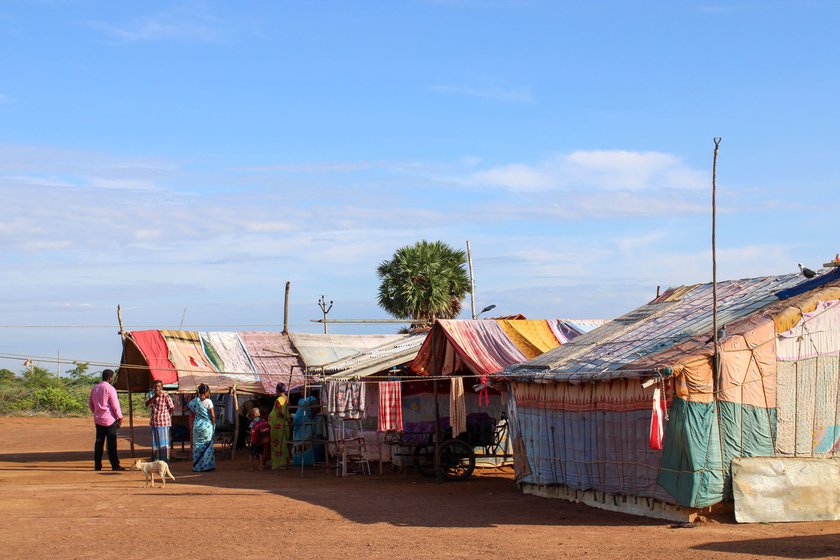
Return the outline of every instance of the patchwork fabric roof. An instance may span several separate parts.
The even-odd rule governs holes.
[[[409,363],[415,358],[427,336],[428,332],[408,335],[396,341],[387,343],[352,355],[324,366],[324,372],[329,375],[329,379],[349,379],[369,376],[378,373]]]
[[[581,334],[573,325],[572,320],[559,319],[545,320],[517,320],[500,319],[496,320],[437,320],[417,356],[410,365],[411,372],[421,375],[448,375],[460,371],[468,371],[480,376],[497,373],[512,365],[517,364],[558,346]],[[579,328],[594,327],[608,321],[591,320],[578,322]]]
[[[117,389],[147,390],[153,380],[160,380],[166,385],[177,385],[179,391],[194,391],[200,383],[206,383],[213,391],[225,391],[235,387],[245,392],[272,394],[278,381],[292,388],[304,384],[303,363],[290,344],[289,336],[281,333],[261,331],[229,332],[206,332],[163,330],[129,331],[124,341],[122,359],[116,385]]]
[[[712,283],[671,288],[659,297],[602,327],[574,339],[529,361],[508,367],[504,375],[520,380],[556,380],[580,382],[651,376],[659,370],[673,365],[675,350],[681,355],[710,352],[712,346],[705,343],[712,334]],[[719,282],[717,287],[718,326],[727,325],[728,336],[745,333],[755,326],[747,318],[768,311],[785,300],[827,285],[840,284],[840,268],[808,280],[797,274],[780,275]]]
[[[402,340],[408,335],[392,334],[381,334],[359,335],[335,334],[290,333],[289,337],[296,350],[300,355],[307,371],[314,373],[321,372],[323,367],[331,363],[380,346]]]

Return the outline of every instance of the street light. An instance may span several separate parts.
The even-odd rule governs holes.
[[[485,307],[477,314],[476,315],[476,319],[482,314],[495,308],[497,306],[494,304],[492,304]]]

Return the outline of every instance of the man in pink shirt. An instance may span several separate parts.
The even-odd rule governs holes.
[[[89,402],[89,407],[94,417],[96,432],[94,452],[95,471],[102,470],[103,445],[107,442],[108,457],[112,470],[117,471],[127,470],[120,465],[117,450],[117,435],[122,419],[122,415],[117,393],[111,382],[114,376],[113,370],[105,369],[102,373],[102,381],[96,384],[91,391]]]

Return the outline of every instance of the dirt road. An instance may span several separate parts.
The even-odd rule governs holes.
[[[143,489],[141,472],[92,471],[92,421],[84,419],[0,418],[0,558],[297,558],[592,558],[629,560],[639,558],[815,558],[840,557],[840,523],[811,523],[768,525],[705,524],[691,529],[672,529],[669,523],[609,513],[559,501],[521,495],[508,474],[488,474],[460,484],[439,484],[412,474],[388,473],[382,476],[337,478],[334,473],[291,470],[278,473],[249,471],[247,457],[218,460],[216,473],[191,473],[189,461],[173,461],[172,469],[177,480],[164,488]],[[123,465],[129,465],[127,440],[119,440]]]

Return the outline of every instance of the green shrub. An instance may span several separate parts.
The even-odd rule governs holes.
[[[60,387],[47,387],[33,390],[32,397],[34,404],[34,409],[38,411],[64,413],[80,413],[86,411],[86,403],[82,402],[78,397],[73,395],[65,389]]]
[[[0,387],[0,414],[9,414],[18,413],[26,409],[22,407],[29,405],[29,409],[35,402],[30,400],[26,402],[26,390],[18,386],[9,384],[0,386]]]
[[[5,369],[0,369],[0,385],[5,385],[14,383],[17,379],[15,374],[13,371],[3,368]]]

